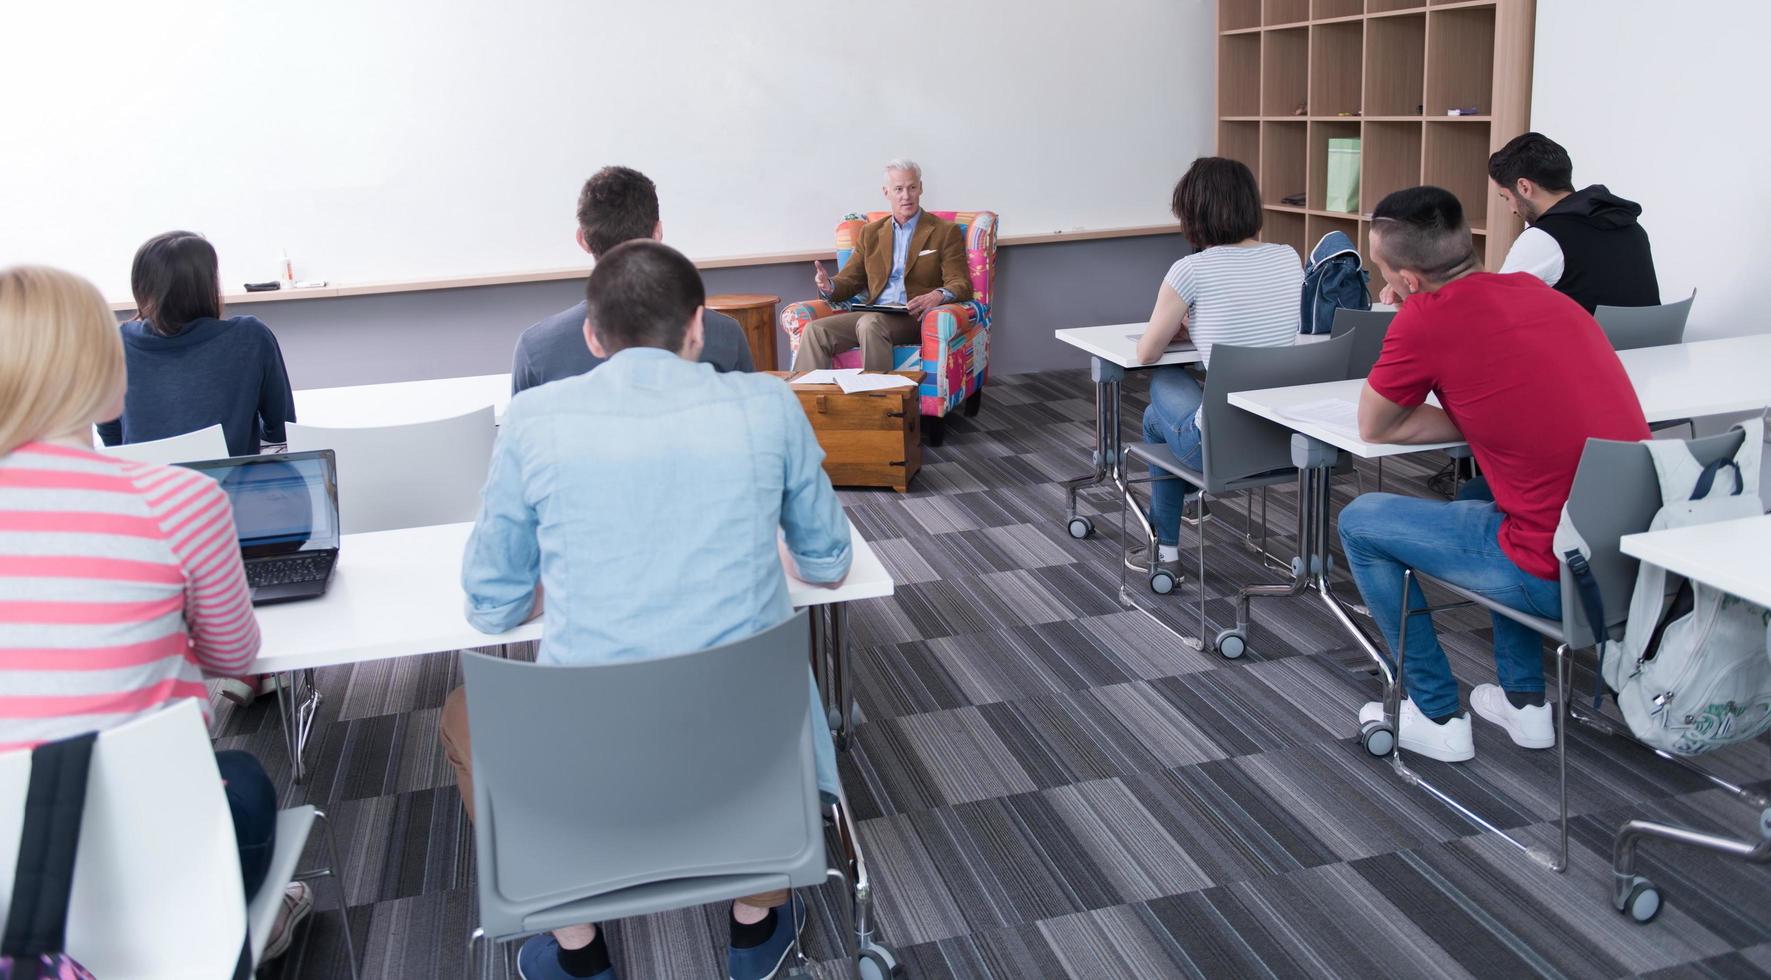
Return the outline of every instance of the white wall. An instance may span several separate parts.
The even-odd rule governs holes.
[[[659,183],[668,240],[695,257],[825,248],[840,214],[879,203],[879,163],[902,154],[923,162],[929,207],[997,209],[1005,234],[1165,223],[1170,186],[1192,157],[1211,150],[1214,4],[1205,0],[767,0],[527,0],[308,0],[299,4],[190,0],[84,2],[12,4],[0,35],[0,84],[7,115],[0,153],[0,266],[26,260],[64,265],[95,279],[112,298],[126,298],[129,257],[147,236],[176,227],[201,231],[219,247],[225,286],[274,277],[286,248],[300,277],[342,283],[560,268],[584,263],[572,240],[574,196],[585,177],[603,163],[629,163]]]
[[[1771,265],[1771,114],[1765,95],[1767,39],[1771,37],[1771,4],[1760,0],[1716,0],[1679,4],[1658,0],[1538,0],[1532,126],[1567,147],[1575,165],[1575,184],[1600,183],[1645,207],[1642,222],[1651,237],[1663,301],[1698,292],[1687,334],[1688,339],[1767,332],[1771,327],[1765,286]]]

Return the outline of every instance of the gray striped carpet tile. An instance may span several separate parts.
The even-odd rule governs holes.
[[[1359,706],[1380,693],[1366,655],[1314,594],[1253,602],[1246,657],[1228,662],[1210,651],[1213,634],[1235,622],[1234,592],[1245,583],[1286,583],[1296,524],[1296,485],[1267,490],[1265,546],[1279,561],[1259,555],[1260,494],[1213,499],[1202,585],[1193,528],[1183,528],[1184,577],[1172,596],[1151,594],[1141,574],[1122,571],[1121,501],[1109,487],[1083,489],[1076,504],[1096,533],[1077,541],[1066,530],[1064,480],[1086,468],[1094,436],[1093,386],[1081,370],[991,378],[981,416],[951,419],[910,492],[841,490],[842,505],[899,583],[895,596],[852,604],[848,620],[859,723],[838,763],[869,862],[879,938],[897,951],[910,977],[1006,980],[1197,977],[1771,977],[1771,872],[1663,843],[1643,846],[1637,868],[1660,886],[1667,905],[1653,924],[1638,926],[1610,909],[1610,854],[1617,827],[1635,816],[1751,836],[1758,815],[1696,777],[1618,739],[1575,725],[1568,736],[1571,867],[1560,876],[1449,810],[1353,743]],[[291,787],[275,705],[214,705],[219,746],[257,753],[291,801],[308,800],[329,811],[340,842],[339,878],[366,978],[461,978],[476,911],[473,839],[434,729],[444,697],[462,681],[458,653],[450,652],[316,672],[322,694],[304,786]],[[1476,719],[1477,759],[1457,766],[1410,758],[1413,769],[1507,832],[1538,847],[1556,847],[1556,753],[1515,748],[1502,730]],[[727,911],[718,904],[606,924],[616,967],[628,978],[722,977]],[[322,878],[316,913],[288,955],[262,972],[275,980],[345,976],[337,894]],[[1436,615],[1437,632],[1462,689],[1494,679],[1489,615],[1465,608]],[[846,976],[847,893],[834,883],[808,891],[807,953],[819,978]],[[1764,740],[1706,758],[1724,777],[1771,791]],[[1444,457],[1427,453],[1385,462],[1383,489],[1422,496]],[[1377,467],[1364,463],[1334,485],[1335,507],[1378,485]],[[1126,384],[1123,417],[1135,427],[1148,380],[1135,373]],[[1570,698],[1590,700],[1593,664],[1576,656]],[[1343,599],[1359,595],[1338,562],[1331,576]]]

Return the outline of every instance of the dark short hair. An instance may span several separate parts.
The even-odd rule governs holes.
[[[1528,132],[1513,139],[1489,157],[1488,174],[1495,183],[1510,190],[1519,179],[1526,179],[1550,191],[1572,191],[1572,162],[1565,148],[1540,133]]]
[[[1477,262],[1472,236],[1461,204],[1454,194],[1440,187],[1420,186],[1393,192],[1381,200],[1374,211],[1372,231],[1378,237],[1378,256],[1393,268],[1413,270],[1434,281],[1443,281],[1475,267]]]
[[[1184,234],[1195,249],[1238,243],[1259,234],[1263,219],[1257,182],[1249,168],[1239,161],[1221,157],[1202,157],[1195,160],[1174,188],[1170,209],[1180,223]]]
[[[157,334],[175,336],[197,318],[221,316],[221,305],[217,255],[212,245],[199,234],[188,231],[171,231],[153,237],[139,247],[132,261],[131,286],[139,317]]]
[[[577,220],[590,253],[595,258],[627,241],[650,237],[659,221],[659,204],[654,182],[636,170],[622,166],[607,166],[596,172],[582,187],[577,206]]]
[[[595,335],[609,355],[631,347],[655,347],[677,352],[682,348],[689,322],[697,309],[705,305],[705,290],[694,264],[679,252],[659,242],[643,239],[620,244],[598,259],[587,284],[588,318]]]

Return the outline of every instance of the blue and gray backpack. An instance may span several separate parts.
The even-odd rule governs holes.
[[[1334,231],[1323,236],[1311,253],[1306,270],[1302,293],[1300,334],[1330,334],[1335,309],[1371,310],[1372,304],[1368,288],[1369,272],[1363,269],[1360,256],[1351,239],[1344,232]]]

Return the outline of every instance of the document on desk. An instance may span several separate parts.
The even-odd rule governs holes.
[[[1336,398],[1326,398],[1298,404],[1282,411],[1286,417],[1297,420],[1311,422],[1357,436],[1359,431],[1357,402]]]
[[[866,374],[857,373],[838,376],[835,383],[847,394],[915,386],[916,382],[906,376],[895,374]]]
[[[848,369],[820,369],[811,371],[792,379],[790,383],[794,385],[829,384],[840,384],[839,378],[860,375],[861,368],[850,368]]]

